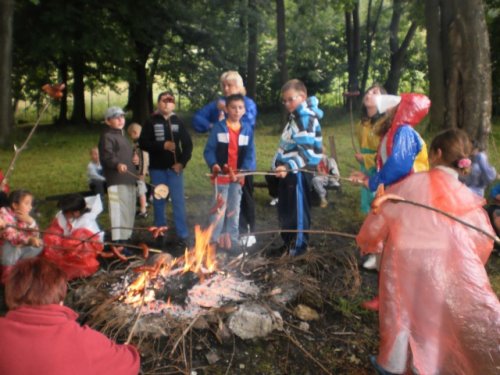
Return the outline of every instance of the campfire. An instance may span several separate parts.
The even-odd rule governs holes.
[[[117,297],[120,302],[136,307],[140,307],[143,314],[165,314],[181,319],[189,319],[201,313],[203,309],[220,307],[229,302],[238,302],[250,297],[254,297],[259,293],[259,289],[250,281],[218,268],[215,246],[210,243],[212,232],[212,225],[203,231],[200,226],[195,226],[195,246],[191,249],[186,249],[183,257],[175,258],[166,253],[154,255],[148,259],[146,264],[132,269],[133,273],[126,273],[118,282],[113,284],[111,288],[111,294]]]

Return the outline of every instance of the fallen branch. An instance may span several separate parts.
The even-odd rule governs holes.
[[[205,314],[205,311],[200,311],[193,319],[183,332],[182,332],[180,336],[176,341],[170,353],[170,355],[173,355],[177,347],[180,342],[191,329],[196,322],[201,316]]]

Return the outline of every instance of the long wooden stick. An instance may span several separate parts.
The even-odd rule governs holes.
[[[26,147],[28,143],[32,137],[40,122],[41,118],[44,113],[48,108],[50,104],[50,101],[47,101],[39,114],[35,124],[32,128],[30,132],[22,145],[18,149],[14,144],[14,155],[10,162],[8,167],[4,175],[4,177],[0,183],[0,187],[3,187],[7,182],[10,175],[14,169],[15,162],[16,162],[20,154]]]
[[[496,243],[500,243],[500,238],[497,236],[489,233],[481,228],[475,226],[447,212],[434,207],[417,202],[400,198],[391,197],[386,200],[391,201],[397,203],[404,203],[412,205],[436,212],[449,218],[467,227],[477,231],[481,233],[491,239]]]

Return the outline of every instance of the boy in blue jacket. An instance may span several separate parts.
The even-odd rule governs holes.
[[[227,96],[226,101],[227,118],[215,124],[210,133],[204,152],[204,157],[206,162],[213,174],[218,196],[223,199],[223,204],[219,211],[212,214],[209,222],[214,226],[212,234],[212,242],[217,242],[220,249],[234,250],[238,244],[239,234],[239,224],[240,204],[242,192],[243,177],[237,177],[237,171],[247,170],[251,169],[254,152],[254,141],[252,128],[248,122],[242,120],[245,110],[244,97],[240,94]],[[217,175],[224,169],[226,171],[230,170],[235,173],[226,173],[221,176]],[[216,199],[213,206],[217,204]]]
[[[285,231],[280,234],[285,244],[281,250],[288,251],[291,256],[302,255],[307,250],[308,240],[308,233],[304,232],[310,229],[310,197],[312,178],[313,174],[301,170],[305,169],[315,171],[322,158],[322,136],[321,129],[318,119],[322,119],[323,113],[318,107],[318,101],[316,97],[307,98],[307,90],[303,82],[293,78],[283,86],[281,91],[283,103],[289,113],[287,122],[281,136],[278,150],[275,156],[276,174],[279,179],[278,196],[278,211],[280,228]]]

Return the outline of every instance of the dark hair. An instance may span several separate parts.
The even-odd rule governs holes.
[[[458,129],[448,129],[437,134],[432,141],[430,147],[430,153],[435,153],[441,150],[441,160],[443,161],[443,165],[453,168],[464,174],[468,173],[470,167],[462,167],[459,162],[464,159],[468,159],[472,150],[472,146],[469,137],[465,131]]]
[[[60,199],[58,203],[58,207],[62,210],[63,213],[74,212],[79,212],[82,214],[89,212],[86,202],[83,196],[79,194],[70,194]]]
[[[301,81],[297,79],[293,79],[288,81],[283,85],[281,89],[281,93],[283,93],[287,91],[292,89],[296,91],[300,92],[307,96],[307,89],[304,83]]]
[[[387,94],[387,91],[381,84],[375,83],[373,85],[368,88],[365,92],[363,96],[361,107],[361,116],[362,120],[366,120],[370,119],[370,115],[369,117],[366,108],[364,104],[364,96],[371,90],[375,88],[379,88],[381,94]],[[383,114],[378,114],[378,118],[381,115]]]
[[[21,189],[17,190],[15,190],[10,193],[9,196],[9,204],[11,207],[14,203],[19,204],[22,199],[27,196],[29,196],[33,197],[33,195],[30,191]]]
[[[241,94],[232,94],[234,95],[229,95],[225,100],[226,102],[226,106],[228,106],[231,102],[236,101],[242,101],[244,104],[244,96]]]
[[[166,95],[173,97],[171,98],[175,98],[174,94],[170,91],[164,91],[160,93],[159,94],[157,98],[157,102],[161,102],[160,101],[163,96],[168,96]]]
[[[6,303],[9,309],[14,309],[24,305],[31,306],[35,306],[51,304],[57,304],[64,300],[67,290],[66,276],[63,270],[47,259],[38,257],[20,260],[13,268],[8,278],[5,287],[5,297]]]

